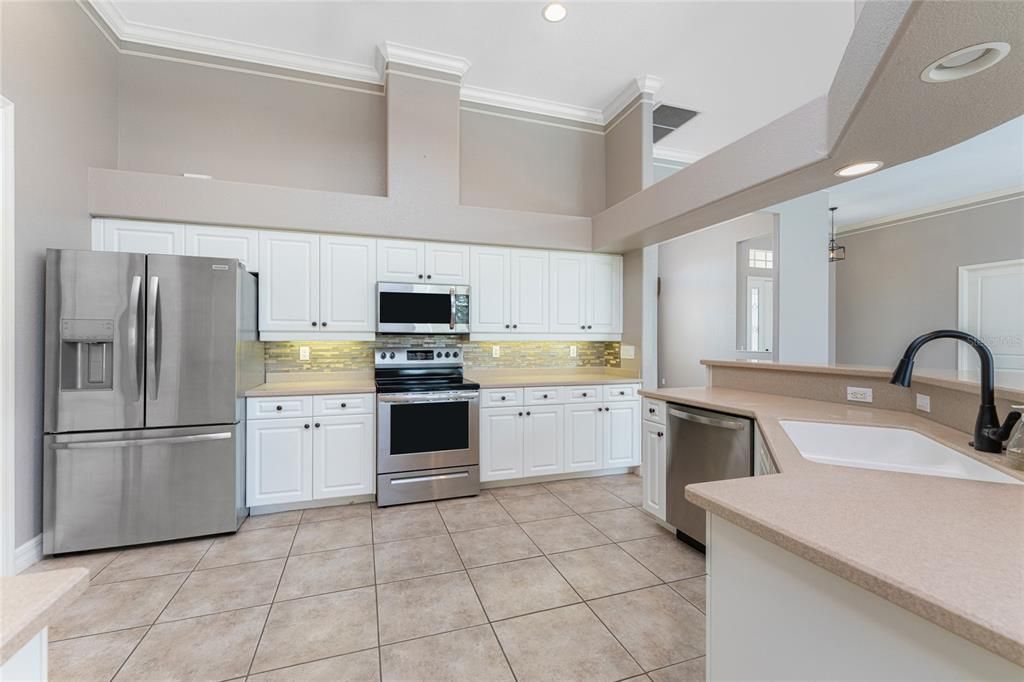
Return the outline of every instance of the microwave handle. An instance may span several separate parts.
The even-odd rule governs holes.
[[[450,329],[454,330],[456,325],[456,296],[454,287],[449,289],[450,299],[450,320],[449,325]]]

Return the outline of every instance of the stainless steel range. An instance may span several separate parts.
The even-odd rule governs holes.
[[[459,347],[431,348],[378,349],[375,354],[377,401],[377,502],[383,506],[479,494],[479,385],[464,380],[462,351]]]

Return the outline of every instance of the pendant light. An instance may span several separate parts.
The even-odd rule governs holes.
[[[845,260],[846,256],[846,248],[837,244],[835,237],[835,229],[834,218],[837,207],[830,207],[831,222],[830,239],[828,245],[828,258],[829,262],[836,262]]]

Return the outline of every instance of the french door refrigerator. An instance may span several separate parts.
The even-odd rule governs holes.
[[[257,341],[257,280],[233,259],[50,249],[47,253],[44,416],[44,550],[47,555],[235,531],[245,516],[244,391],[264,381],[262,345]]]

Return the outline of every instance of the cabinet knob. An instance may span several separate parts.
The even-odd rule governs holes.
[[[542,398],[546,399],[548,398],[548,394],[543,394]]]
[[[282,411],[283,408],[282,405],[277,405],[276,408],[277,411]]]
[[[340,405],[341,408],[346,408],[347,406],[347,404],[343,402]]]
[[[664,435],[664,433],[660,431],[656,433],[658,437],[663,437]]]
[[[532,412],[528,411],[526,412],[526,416],[530,416]]]
[[[591,329],[592,327],[592,325],[587,325],[586,327],[587,329]]]
[[[426,279],[428,279],[428,280],[432,278],[432,275],[428,274],[427,276],[426,274]]]
[[[315,428],[320,428],[321,424],[320,423],[316,423],[314,424]]]
[[[311,322],[311,326],[315,327],[317,326],[317,322],[316,321],[312,321],[314,322]]]
[[[656,409],[654,408],[649,408],[649,410],[648,410],[650,414],[654,414],[656,411]]]
[[[501,401],[505,401],[506,400],[506,396],[502,395],[500,398]]]
[[[583,392],[582,395],[582,397],[587,397],[588,395],[588,393],[587,392]]]
[[[523,412],[519,411],[521,412],[518,412],[518,416],[522,417],[523,416]]]
[[[512,327],[514,329],[515,329],[519,326],[517,324],[513,324]]]
[[[506,329],[509,329],[511,325],[507,324],[505,326]]]
[[[610,407],[605,407],[604,410],[607,411],[605,412],[610,411]]]
[[[585,325],[581,325],[580,328],[582,329],[586,329],[586,326]]]
[[[308,424],[304,424],[304,428],[307,429],[311,428],[309,427],[311,426],[307,423]]]
[[[423,279],[424,277],[424,275],[423,274],[419,274],[418,277],[419,279]]]
[[[620,390],[619,393],[619,395],[625,395],[625,391]]]
[[[327,323],[325,322],[321,322],[321,326],[324,327],[328,326],[327,325]]]

